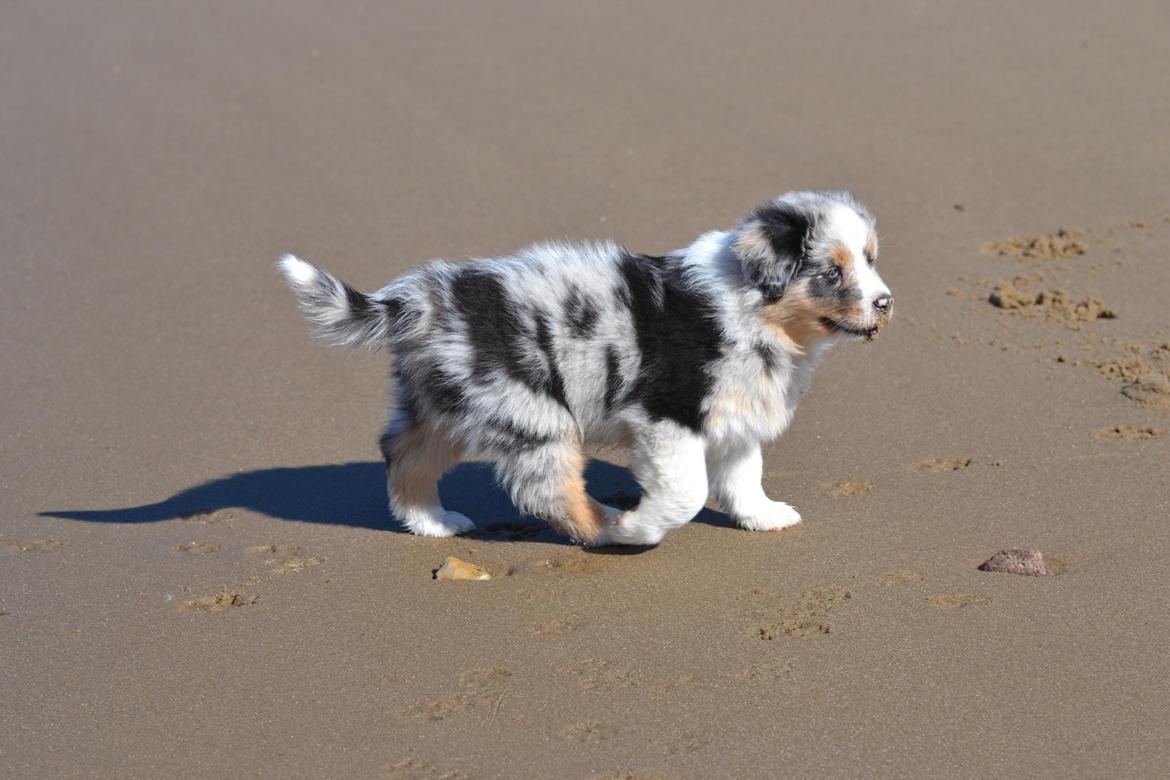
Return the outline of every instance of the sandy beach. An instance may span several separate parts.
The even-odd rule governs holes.
[[[666,3],[448,3],[14,2],[0,7],[0,689],[0,776],[7,778],[313,777],[462,778],[960,777],[1017,773],[1040,777],[1163,776],[1170,762],[1170,10],[1165,3]],[[614,239],[642,253],[670,252],[788,189],[853,189],[878,218],[882,273],[898,300],[897,318],[874,344],[841,343],[818,370],[789,432],[765,450],[765,487],[804,515],[799,527],[776,534],[742,532],[713,506],[650,551],[586,551],[516,513],[483,465],[461,465],[442,482],[445,503],[477,521],[476,534],[443,540],[407,536],[389,519],[377,437],[386,412],[387,355],[329,349],[311,340],[273,261],[290,250],[371,291],[423,260],[506,254],[538,239]],[[621,453],[603,452],[586,474],[594,496],[622,502],[638,494]],[[1051,574],[1034,578],[978,570],[993,553],[1019,547],[1043,550]],[[485,567],[492,580],[454,583],[431,578],[448,555]]]

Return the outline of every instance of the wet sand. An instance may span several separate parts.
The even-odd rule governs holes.
[[[1156,776],[1170,764],[1169,604],[1170,288],[1170,15],[1161,3],[780,6],[774,3],[692,4],[368,4],[326,11],[307,3],[17,3],[0,8],[0,269],[0,774],[6,778],[296,776],[415,778],[589,777],[962,776],[1013,766],[1038,776]],[[375,440],[384,415],[386,357],[314,345],[271,263],[290,250],[370,290],[426,258],[492,255],[544,238],[614,238],[641,252],[663,253],[737,220],[759,201],[795,188],[853,188],[879,217],[883,275],[898,297],[898,317],[874,345],[841,344],[818,371],[790,432],[766,450],[766,487],[802,511],[804,524],[776,535],[739,532],[714,508],[649,552],[588,553],[517,517],[482,467],[462,466],[442,483],[447,504],[478,522],[475,537],[432,541],[403,535],[389,522]],[[1015,548],[1039,548],[1058,574],[1028,578],[976,569],[989,555]],[[635,501],[636,489],[617,454],[604,453],[588,473],[592,493]],[[486,569],[489,581],[436,581],[431,575],[450,555]]]

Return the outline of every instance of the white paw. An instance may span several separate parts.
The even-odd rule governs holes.
[[[407,530],[416,535],[431,537],[448,537],[474,530],[475,526],[471,520],[461,513],[434,508],[427,509],[414,509],[404,513],[399,519],[401,523]]]
[[[798,524],[801,520],[800,514],[792,507],[783,502],[768,501],[747,516],[736,518],[736,523],[747,530],[760,531],[777,531]]]
[[[610,517],[610,522],[599,536],[589,545],[595,547],[610,545],[631,545],[642,546],[659,544],[668,529],[658,526],[641,522],[636,510],[623,513],[610,507],[605,507]]]

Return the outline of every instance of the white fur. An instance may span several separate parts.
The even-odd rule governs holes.
[[[612,522],[595,544],[655,545],[670,531],[688,522],[702,509],[708,494],[705,458],[705,443],[703,438],[673,423],[664,422],[643,425],[637,434],[637,443],[632,452],[634,474],[645,492],[637,508],[627,512]]]

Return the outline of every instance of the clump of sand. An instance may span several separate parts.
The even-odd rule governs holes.
[[[182,608],[193,612],[216,612],[235,607],[247,606],[253,604],[258,600],[257,596],[227,589],[221,592],[195,598],[182,603]]]
[[[935,473],[947,473],[957,471],[965,468],[971,465],[973,461],[970,457],[958,456],[960,457],[938,458],[932,458],[920,461],[907,467],[911,471],[925,471]]]
[[[986,254],[996,256],[1006,256],[1037,260],[1063,259],[1082,255],[1087,252],[1088,247],[1084,239],[1084,231],[1061,228],[1055,234],[1030,235],[1014,237],[999,241],[987,242],[981,249]]]
[[[1016,277],[1011,280],[998,279],[987,300],[993,305],[1008,312],[1031,318],[1041,318],[1073,324],[1101,319],[1115,319],[1118,315],[1098,298],[1093,297],[1077,300],[1065,290],[1060,288],[1037,292],[1027,289],[1027,277]]]
[[[1110,440],[1146,440],[1158,437],[1162,433],[1159,429],[1149,426],[1115,425],[1099,429],[1093,433],[1093,437]]]

